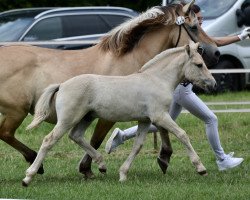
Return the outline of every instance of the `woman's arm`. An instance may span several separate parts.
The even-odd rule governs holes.
[[[237,42],[241,40],[239,37],[240,36],[235,35],[237,36],[233,36],[219,37],[213,37],[212,39],[216,44],[219,48],[219,46],[224,46],[232,43]]]
[[[213,42],[215,42],[217,46],[222,46],[230,44],[236,42],[249,38],[250,32],[250,28],[249,27],[245,28],[239,35],[232,36],[220,37],[214,37],[211,39],[215,41]]]

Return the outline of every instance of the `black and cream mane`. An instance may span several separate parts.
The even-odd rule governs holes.
[[[141,14],[137,17],[123,23],[109,32],[108,35],[103,38],[99,44],[100,48],[104,51],[110,51],[116,55],[121,56],[131,51],[138,43],[145,33],[155,30],[167,25],[172,25],[175,23],[177,15],[176,10],[178,13],[182,13],[182,5],[178,4],[167,6],[161,6],[154,7]]]

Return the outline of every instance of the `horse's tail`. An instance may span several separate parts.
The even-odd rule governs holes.
[[[32,129],[36,127],[43,121],[47,119],[51,113],[52,107],[51,109],[52,102],[54,95],[59,89],[60,84],[54,84],[52,85],[51,85],[46,88],[41,96],[38,101],[35,107],[35,112],[33,120],[27,127],[26,130]]]

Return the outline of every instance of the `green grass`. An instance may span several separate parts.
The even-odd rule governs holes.
[[[108,170],[106,175],[100,174],[97,169],[97,165],[93,163],[93,170],[96,176],[93,180],[84,180],[82,175],[78,173],[78,164],[83,154],[83,150],[76,145],[65,135],[62,139],[49,153],[44,162],[45,171],[45,175],[36,175],[28,188],[22,187],[21,182],[24,177],[28,165],[20,154],[12,148],[1,141],[0,144],[0,198],[37,199],[86,199],[90,200],[103,199],[140,199],[144,200],[159,199],[219,199],[234,199],[247,200],[250,196],[250,163],[250,113],[224,113],[222,114],[217,114],[219,121],[219,129],[222,146],[226,152],[235,151],[236,156],[241,156],[245,159],[243,163],[240,167],[224,172],[219,172],[215,163],[215,158],[206,138],[203,122],[189,114],[181,114],[177,121],[180,126],[186,130],[195,149],[200,156],[203,163],[207,168],[209,175],[204,177],[198,175],[188,158],[185,149],[177,139],[171,135],[172,144],[174,151],[167,174],[163,175],[156,162],[157,152],[153,147],[153,134],[148,134],[145,144],[140,153],[135,160],[128,174],[128,180],[124,183],[119,183],[119,168],[126,158],[130,151],[133,141],[128,141],[115,152],[109,155],[104,152],[105,141],[99,150],[104,156]],[[28,116],[16,133],[16,137],[33,149],[37,151],[41,144],[43,137],[52,129],[52,125],[44,123],[37,129],[31,132],[26,132],[25,128],[32,118]],[[249,92],[241,92],[233,94],[229,93],[215,96],[207,95],[200,95],[206,101],[248,101],[250,98]],[[136,124],[134,121],[129,123],[117,123],[115,127],[126,128]],[[89,139],[94,126],[94,123],[85,135]],[[158,149],[160,143],[158,137]]]

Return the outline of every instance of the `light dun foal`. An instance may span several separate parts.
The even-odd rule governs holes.
[[[83,135],[88,127],[95,118],[100,118],[115,122],[119,121],[121,122],[138,120],[138,132],[131,152],[128,158],[120,168],[120,181],[127,180],[127,174],[133,160],[141,148],[150,124],[153,123],[158,127],[172,132],[185,146],[191,161],[199,174],[206,175],[206,169],[201,162],[199,157],[194,150],[185,131],[180,128],[170,117],[168,111],[172,98],[172,94],[175,88],[184,78],[206,90],[213,88],[216,83],[214,79],[208,70],[201,56],[197,51],[198,43],[189,42],[191,43],[183,47],[167,50],[159,54],[141,68],[139,73],[126,76],[107,76],[86,74],[74,77],[63,83],[49,86],[42,95],[36,106],[34,119],[27,129],[36,127],[49,116],[53,109],[52,100],[57,91],[56,102],[56,111],[58,119],[57,123],[54,128],[44,139],[34,163],[27,169],[26,176],[23,180],[23,185],[26,186],[31,182],[32,178],[37,172],[45,157],[48,152],[53,146],[64,134],[70,130],[69,137],[86,151],[98,165],[100,171],[105,171],[106,167],[101,154],[92,147],[88,142],[84,140]]]

